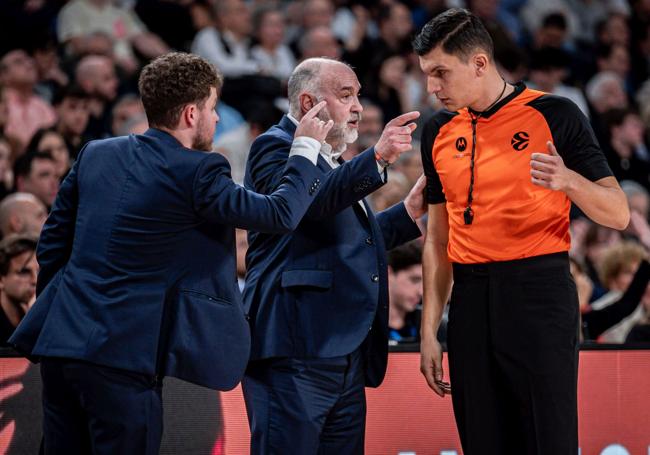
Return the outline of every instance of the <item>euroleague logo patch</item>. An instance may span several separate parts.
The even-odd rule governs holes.
[[[515,133],[511,140],[511,145],[515,151],[521,151],[528,147],[529,141],[529,133],[522,131]]]
[[[456,139],[455,145],[457,150],[461,152],[465,150],[467,146],[467,141],[464,137],[460,137]]]

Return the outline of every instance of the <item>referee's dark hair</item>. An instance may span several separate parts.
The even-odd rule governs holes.
[[[388,264],[394,273],[401,271],[415,265],[421,265],[422,261],[422,248],[417,240],[415,240],[395,248],[388,252]]]
[[[454,55],[466,63],[473,52],[477,50],[483,50],[492,60],[494,56],[494,46],[493,41],[480,19],[468,10],[457,8],[451,8],[430,20],[413,40],[412,45],[417,55],[423,56],[440,45],[443,51],[448,54]]]

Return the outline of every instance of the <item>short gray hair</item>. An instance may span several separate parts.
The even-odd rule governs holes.
[[[587,98],[592,104],[596,101],[604,97],[604,87],[607,83],[614,82],[623,88],[623,80],[615,73],[611,71],[602,71],[593,76],[586,86],[585,91]]]
[[[300,115],[300,94],[308,92],[320,99],[322,82],[321,73],[324,65],[339,64],[344,65],[351,69],[349,65],[343,62],[325,57],[308,58],[302,62],[295,68],[288,81],[289,113],[297,119]]]
[[[319,78],[322,65],[321,59],[308,59],[297,66],[291,75],[288,82],[289,113],[297,119],[300,114],[300,103],[299,98],[301,93],[308,92],[316,95],[320,93],[320,82]]]
[[[640,184],[634,181],[628,180],[624,180],[620,182],[620,186],[622,190],[625,194],[628,200],[632,197],[638,195],[643,195],[646,199],[650,199],[650,194],[646,188]]]

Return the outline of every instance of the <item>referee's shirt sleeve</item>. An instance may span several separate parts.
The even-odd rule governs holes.
[[[544,95],[528,104],[538,110],[544,117],[550,129],[554,144],[567,167],[591,181],[596,181],[613,175],[606,158],[599,145],[588,119],[573,102],[563,97],[551,95]]]
[[[421,150],[423,167],[427,182],[426,187],[426,196],[428,204],[438,204],[446,201],[441,182],[434,165],[432,153],[433,145],[439,129],[432,116],[425,123],[421,138]]]

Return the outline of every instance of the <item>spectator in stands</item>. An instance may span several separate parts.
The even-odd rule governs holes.
[[[630,40],[630,30],[628,24],[628,19],[627,15],[620,12],[611,11],[607,14],[603,15],[603,20],[599,23],[595,25],[595,30],[599,44],[607,44],[611,45],[616,44],[629,48]]]
[[[33,150],[51,155],[55,163],[56,176],[61,180],[66,176],[71,166],[71,160],[69,151],[66,143],[61,133],[53,127],[40,129],[35,133],[27,148],[28,151]]]
[[[623,81],[617,74],[610,71],[604,71],[596,74],[590,79],[586,87],[586,92],[587,98],[597,113],[601,114],[610,109],[618,108],[621,109],[628,107],[628,102]]]
[[[0,242],[0,305],[2,309],[0,313],[0,346],[7,346],[7,341],[34,301],[35,297],[36,282],[38,271],[38,265],[35,254],[37,238],[28,236],[11,236]]]
[[[627,180],[620,181],[621,188],[626,195],[631,212],[639,215],[644,220],[649,220],[650,212],[650,194],[646,188],[636,182]]]
[[[10,194],[0,202],[0,231],[3,238],[13,234],[17,234],[21,235],[28,234],[38,237],[42,229],[47,216],[47,210],[44,204],[37,198],[33,194],[20,192]]]
[[[13,187],[13,172],[11,162],[11,147],[7,138],[0,133],[0,200],[6,196],[10,192]]]
[[[399,171],[406,179],[409,183],[409,187],[415,184],[415,183],[422,174],[423,171],[421,153],[419,141],[413,141],[413,150],[403,153],[394,165],[394,170]]]
[[[624,82],[629,77],[630,65],[630,55],[627,47],[618,43],[611,44],[603,44],[596,49],[596,58],[597,68],[599,72],[606,71],[616,73]]]
[[[410,11],[402,2],[391,2],[380,7],[378,12],[377,23],[379,30],[379,37],[375,38],[365,37],[360,43],[358,48],[354,49],[348,46],[346,58],[364,78],[361,84],[366,84],[369,76],[379,71],[380,66],[389,56],[398,55],[407,55],[411,53],[410,40],[413,30],[413,26]]]
[[[419,338],[420,318],[418,307],[421,302],[423,289],[422,284],[422,249],[417,240],[395,248],[388,253],[389,310],[389,341],[400,342],[417,342]]]
[[[146,121],[144,107],[140,98],[134,94],[126,94],[118,99],[112,110],[112,124],[111,129],[114,136],[119,136],[124,135],[125,130],[124,126],[128,123],[139,122],[144,117]]]
[[[18,158],[14,166],[15,185],[17,191],[30,193],[37,197],[49,209],[52,205],[56,197],[59,187],[59,178],[56,171],[56,163],[50,154],[36,151],[31,149]]]
[[[643,316],[641,317],[639,322],[632,327],[625,340],[625,344],[636,344],[641,343],[646,344],[650,343],[650,285],[648,285],[641,301],[643,310]]]
[[[644,269],[644,280],[639,290],[631,301],[626,315],[607,325],[607,330],[601,331],[600,340],[609,343],[623,343],[631,327],[639,321],[643,314],[642,308],[638,305],[648,282],[648,276],[650,276],[650,266],[647,262],[648,255],[646,249],[638,243],[629,241],[615,245],[604,252],[602,261],[599,266],[600,280],[607,288],[609,292],[595,301],[591,305],[592,311],[600,311],[620,301],[632,283],[642,262],[646,262]],[[586,333],[592,339],[597,337],[600,333],[594,333],[593,327]]]
[[[107,137],[111,135],[110,115],[113,103],[117,96],[119,80],[116,75],[113,61],[105,56],[92,55],[82,58],[79,62],[75,71],[76,82],[87,95],[87,103],[89,114],[89,119],[86,131],[87,139],[97,139]]]
[[[69,152],[72,159],[76,159],[79,152],[87,140],[84,134],[89,122],[89,111],[88,107],[89,95],[79,86],[74,84],[66,87],[55,94],[53,101],[53,105],[56,111],[58,118],[56,129],[63,137]]]
[[[390,170],[388,173],[388,177],[385,185],[384,185],[371,194],[368,198],[374,211],[376,212],[380,212],[387,209],[404,200],[412,186],[410,185],[408,180],[401,172],[394,170]]]
[[[63,43],[72,55],[81,56],[94,52],[94,40],[99,36],[103,36],[109,39],[112,46],[112,52],[118,65],[129,73],[135,72],[139,66],[135,55],[134,49],[146,58],[151,59],[169,51],[167,45],[157,36],[149,32],[133,11],[110,0],[72,0],[66,4],[60,12],[57,23],[57,30],[59,42]]]
[[[544,17],[540,26],[538,29],[534,31],[533,44],[533,49],[540,49],[548,47],[559,49],[565,48],[568,38],[568,31],[566,18],[561,12],[553,12],[548,14]]]
[[[250,48],[250,36],[252,29],[251,15],[248,5],[242,0],[222,0],[215,3],[215,13],[218,27],[207,27],[198,32],[192,44],[192,52],[205,58],[216,66],[226,78],[235,78],[247,75],[260,73],[260,65],[251,57]]]
[[[332,31],[327,27],[322,26],[315,27],[304,33],[299,40],[298,45],[301,61],[310,58],[324,57],[332,59],[339,59],[342,54],[342,49],[340,44],[334,36]]]
[[[585,88],[585,93],[591,109],[590,120],[598,141],[602,144],[608,141],[607,126],[602,114],[611,109],[625,109],[629,107],[629,104],[625,88],[624,82],[617,74],[610,71],[599,72],[590,78]]]
[[[225,0],[215,3],[215,11],[217,23],[217,27],[206,27],[197,34],[192,45],[192,52],[202,56],[212,63],[224,74],[225,78],[223,89],[219,99],[236,109],[247,119],[262,105],[272,105],[276,99],[284,95],[281,82],[274,77],[263,74],[261,65],[251,57],[251,39],[252,25],[251,16],[248,5],[242,0]]]
[[[414,110],[415,106],[412,105],[408,90],[408,62],[406,58],[399,54],[395,54],[386,57],[375,70],[372,70],[366,81],[365,91],[367,96],[377,105],[381,108],[384,118],[394,118],[404,112]]]
[[[0,82],[4,87],[3,94],[7,104],[7,118],[4,133],[18,140],[20,146],[24,148],[35,131],[40,128],[52,126],[56,120],[56,116],[52,107],[44,100],[33,92],[37,81],[37,73],[34,61],[24,50],[16,49],[5,54],[0,60]]]
[[[627,108],[625,109],[613,109],[604,113],[602,117],[607,128],[609,140],[602,147],[612,171],[618,180],[633,180],[650,190],[650,164],[648,160],[648,150],[644,140],[645,132],[643,123],[638,115],[634,110]]]
[[[296,64],[295,58],[287,45],[283,44],[284,36],[285,20],[281,11],[273,7],[266,6],[262,6],[253,13],[253,27],[258,43],[251,50],[251,56],[257,62],[263,73],[274,77],[286,83]]]
[[[568,53],[559,48],[546,47],[533,51],[530,61],[529,81],[527,85],[532,88],[570,99],[579,107],[583,114],[589,118],[589,109],[585,98],[579,89],[564,84],[563,81],[568,76],[568,72],[570,60]]]

